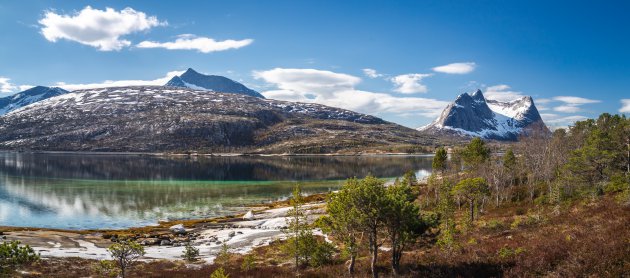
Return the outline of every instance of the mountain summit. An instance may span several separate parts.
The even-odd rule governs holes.
[[[42,100],[64,94],[69,92],[61,88],[55,87],[37,86],[7,97],[0,98],[0,115],[5,114],[17,109],[31,104]]]
[[[265,98],[260,93],[248,88],[242,84],[222,76],[212,75],[204,75],[190,68],[186,72],[179,76],[175,76],[164,85],[171,87],[181,87],[202,90],[206,90],[218,92],[240,94],[262,98]]]
[[[429,125],[419,128],[418,130],[432,134],[469,136],[500,140],[517,140],[519,136],[527,132],[536,131],[549,132],[542,119],[531,97],[527,96],[508,102],[502,102],[494,100],[487,100],[480,89],[471,94],[465,93],[458,96],[454,102],[448,105],[437,119]]]

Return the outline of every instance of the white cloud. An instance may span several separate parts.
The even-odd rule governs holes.
[[[42,26],[41,33],[48,41],[55,42],[60,39],[66,39],[97,48],[102,51],[107,51],[118,50],[131,45],[130,41],[120,38],[123,36],[136,32],[148,30],[153,27],[163,25],[167,25],[167,22],[161,22],[154,16],[148,16],[144,13],[128,7],[119,11],[109,8],[101,10],[86,6],[84,9],[72,15],[62,14],[58,14],[54,11],[46,11],[43,18],[38,21]]]
[[[136,45],[136,47],[143,48],[163,48],[171,50],[196,50],[203,53],[207,53],[232,49],[237,49],[248,45],[252,43],[254,39],[234,40],[217,41],[211,38],[205,37],[200,37],[190,34],[183,34],[178,36],[174,42],[165,42],[143,41]]]
[[[510,86],[503,84],[491,86],[485,88],[484,96],[488,99],[496,100],[498,101],[507,102],[515,100],[524,97],[523,92],[515,91],[511,90]]]
[[[266,98],[294,101],[316,103],[337,107],[368,114],[392,113],[399,115],[418,115],[426,117],[437,117],[448,103],[434,99],[410,97],[396,97],[389,94],[364,91],[354,87],[361,82],[360,78],[346,74],[314,69],[290,69],[276,68],[268,71],[255,71],[253,74],[256,79],[260,79],[278,88],[262,92]]]
[[[381,77],[384,75],[379,73],[375,70],[370,68],[365,68],[364,70],[363,68],[363,73],[368,77],[373,79],[376,78]]]
[[[472,62],[463,62],[461,63],[453,63],[445,65],[439,66],[433,68],[433,71],[442,73],[453,74],[466,74],[472,72],[476,67],[476,63]]]
[[[570,105],[581,105],[586,104],[597,103],[601,102],[600,100],[596,100],[579,97],[571,96],[559,96],[552,98],[555,100],[563,102]]]
[[[149,80],[108,80],[98,83],[88,83],[72,84],[68,84],[64,82],[58,82],[53,85],[70,91],[82,89],[99,88],[110,87],[129,86],[133,86],[152,85],[161,86],[168,82],[171,78],[177,75],[181,75],[185,71],[170,71],[163,77],[157,79]]]
[[[630,99],[621,99],[622,106],[619,110],[620,113],[630,113]]]
[[[18,87],[10,82],[10,78],[2,77],[0,75],[0,93],[9,93],[14,92],[17,88]]]
[[[551,98],[555,101],[563,102],[563,104],[555,107],[552,110],[565,113],[573,113],[581,111],[581,106],[587,104],[598,103],[602,101],[596,100],[579,97],[573,96],[558,96]]]
[[[549,113],[542,113],[541,116],[548,127],[553,130],[560,128],[566,128],[574,124],[575,122],[584,120],[589,118],[581,115],[561,116],[557,114]]]
[[[428,91],[427,86],[421,83],[422,79],[432,76],[432,74],[420,74],[414,73],[416,74],[409,74],[399,75],[394,77],[390,79],[396,87],[394,91],[405,94],[421,93],[425,93]]]

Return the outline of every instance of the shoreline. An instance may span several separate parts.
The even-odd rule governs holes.
[[[77,155],[100,155],[104,156],[109,155],[148,156],[167,157],[171,156],[176,157],[196,156],[194,157],[275,157],[326,156],[398,156],[430,156],[435,155],[432,153],[411,153],[389,152],[375,152],[365,153],[361,152],[353,153],[314,153],[306,154],[284,153],[198,153],[194,152],[190,153],[151,152],[114,152],[92,151],[55,151],[33,150],[0,150],[0,152],[7,153],[38,154],[54,154]]]

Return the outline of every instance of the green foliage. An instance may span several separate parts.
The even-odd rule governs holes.
[[[443,147],[439,147],[436,151],[432,163],[432,169],[436,171],[443,172],[447,169],[447,159],[448,157],[446,149]]]
[[[121,271],[122,278],[124,278],[126,274],[126,270],[130,267],[141,257],[145,254],[144,247],[138,243],[134,241],[121,241],[113,244],[107,249]]]
[[[14,270],[18,267],[22,265],[29,264],[39,260],[39,256],[29,245],[21,246],[19,241],[11,241],[9,242],[3,242],[0,246],[0,276],[4,273],[9,273]]]
[[[303,208],[304,202],[302,195],[300,186],[299,185],[294,188],[290,204],[291,202],[292,209],[287,214],[288,220],[287,227],[284,231],[288,238],[284,248],[285,252],[291,255],[294,259],[296,270],[296,272],[301,264],[308,264],[312,253],[316,245],[316,241],[312,232],[311,228],[308,224],[307,217],[304,207]]]
[[[490,149],[486,146],[484,141],[477,137],[472,139],[470,143],[466,146],[462,153],[462,157],[466,166],[472,169],[476,169],[490,158]]]
[[[93,270],[101,275],[105,277],[117,277],[119,272],[119,271],[115,262],[111,260],[102,260],[100,261],[99,261],[93,265]]]
[[[211,275],[210,278],[229,278],[229,275],[225,273],[225,271],[223,267],[220,267],[214,271]]]
[[[399,265],[403,251],[408,244],[415,242],[418,237],[425,232],[428,227],[422,220],[419,207],[413,202],[417,197],[412,191],[411,187],[405,183],[391,185],[386,188],[384,204],[384,222],[390,242],[392,250],[392,268],[395,273],[399,270]]]
[[[478,200],[481,198],[490,194],[490,191],[487,183],[485,179],[481,178],[470,178],[462,180],[458,183],[452,188],[451,193],[455,196],[462,198],[469,202],[470,210],[470,222],[474,221],[474,209]]]
[[[256,258],[254,254],[248,253],[250,254],[245,255],[243,259],[243,261],[241,265],[241,269],[247,272],[255,268],[256,264]]]
[[[198,260],[200,254],[199,249],[193,246],[189,243],[189,242],[185,244],[182,256],[186,261],[190,262],[194,262]]]
[[[509,171],[514,171],[516,167],[517,163],[517,160],[515,155],[512,149],[511,148],[507,150],[507,151],[503,157],[503,166]]]
[[[221,248],[218,253],[214,261],[216,263],[222,265],[226,265],[230,260],[232,256],[232,254],[229,247],[226,243],[221,244]]]
[[[456,205],[451,192],[454,185],[448,180],[443,180],[439,190],[439,201],[437,209],[439,214],[440,222],[439,226],[440,228],[440,233],[438,237],[437,244],[442,250],[450,251],[456,248],[456,243],[454,239],[455,229],[455,213]]]
[[[310,262],[308,263],[313,267],[317,267],[333,263],[333,255],[335,251],[335,247],[330,243],[323,241],[325,242],[319,242],[315,245]]]
[[[493,219],[488,222],[486,227],[490,229],[496,230],[501,229],[503,228],[504,224],[502,221],[495,219]]]
[[[514,249],[513,249],[508,246],[503,246],[497,253],[499,258],[502,259],[507,259],[525,252],[525,249],[522,247],[518,247]]]

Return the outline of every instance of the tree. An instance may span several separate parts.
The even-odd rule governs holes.
[[[229,246],[225,243],[224,242],[221,246],[221,248],[218,253],[215,259],[215,262],[221,265],[226,265],[229,261],[232,255],[230,252],[230,250]]]
[[[416,197],[409,185],[405,183],[390,185],[386,190],[385,202],[385,215],[384,220],[387,232],[391,245],[392,258],[391,265],[393,274],[397,276],[400,269],[400,261],[404,249],[409,243],[413,243],[426,230],[425,226],[420,217],[419,208],[414,202]]]
[[[468,178],[461,181],[455,185],[452,189],[452,194],[459,197],[463,198],[468,201],[470,208],[470,221],[473,222],[474,220],[474,211],[476,203],[479,199],[485,196],[489,195],[489,190],[488,185],[485,179],[481,178]]]
[[[367,176],[362,180],[349,182],[353,185],[352,191],[354,204],[360,216],[360,225],[363,231],[368,237],[370,255],[372,255],[371,262],[371,271],[374,278],[378,278],[378,273],[376,269],[376,265],[378,257],[378,249],[381,244],[378,240],[379,230],[383,225],[385,214],[385,189],[384,182],[372,176]]]
[[[250,253],[244,256],[243,261],[241,265],[241,269],[248,273],[251,270],[256,266],[256,259],[255,255]]]
[[[489,159],[490,155],[490,148],[486,147],[485,142],[478,137],[474,137],[471,141],[464,149],[462,155],[465,165],[473,170],[477,170],[480,165],[484,163]]]
[[[455,227],[455,210],[456,206],[451,192],[453,187],[452,182],[447,179],[443,179],[439,191],[440,196],[437,208],[439,214],[440,224],[440,232],[437,243],[443,249],[451,249],[455,243],[454,239]]]
[[[304,207],[304,201],[302,195],[300,186],[299,185],[294,188],[292,197],[290,201],[292,208],[287,214],[288,219],[287,228],[284,232],[288,235],[287,243],[285,246],[287,253],[291,254],[295,261],[296,273],[299,273],[299,266],[303,263],[308,263],[311,255],[317,243],[307,220],[307,216]]]
[[[117,243],[112,244],[108,249],[108,251],[113,258],[119,268],[120,268],[122,277],[124,278],[126,274],[126,270],[130,267],[141,257],[145,254],[144,247],[138,243],[133,241],[122,241]]]
[[[28,245],[23,246],[19,246],[20,242],[18,241],[11,241],[9,242],[3,242],[0,246],[0,276],[4,276],[2,275],[11,273],[6,273],[16,268],[21,265],[28,264],[32,263],[39,260],[39,255]]]
[[[324,230],[329,231],[336,238],[340,240],[350,257],[350,262],[348,265],[348,271],[351,277],[354,275],[354,269],[356,257],[358,254],[358,242],[362,239],[363,231],[361,226],[362,222],[360,214],[355,205],[356,201],[353,194],[356,190],[358,183],[358,179],[348,179],[340,190],[336,193],[332,193],[329,197],[327,207],[328,217],[324,218]]]
[[[448,157],[447,152],[444,147],[439,147],[436,151],[432,164],[432,169],[439,172],[443,174],[447,167],[447,159]]]
[[[184,247],[184,248],[182,256],[186,261],[191,262],[197,261],[199,258],[199,249],[193,246],[189,243],[185,243],[187,244]]]

